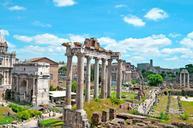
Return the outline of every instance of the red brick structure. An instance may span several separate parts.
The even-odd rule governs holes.
[[[33,58],[29,61],[34,62],[45,62],[50,64],[50,75],[51,77],[50,82],[50,86],[57,87],[58,85],[58,74],[59,64],[56,62],[46,57],[43,57],[39,58]]]

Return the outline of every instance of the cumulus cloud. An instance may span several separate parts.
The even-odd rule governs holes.
[[[55,5],[55,6],[59,7],[72,6],[77,3],[73,0],[53,0],[53,1]]]
[[[168,16],[168,15],[164,10],[157,8],[153,8],[149,11],[148,11],[144,17],[150,20],[154,20],[155,21],[167,18]]]
[[[191,48],[193,48],[193,32],[189,33],[188,33],[186,37],[181,40],[180,43],[181,44],[186,47]]]
[[[123,19],[123,21],[127,23],[137,27],[141,27],[145,26],[145,22],[143,20],[136,16],[124,16]]]
[[[180,59],[176,56],[172,57],[166,58],[163,60],[170,61],[176,61]]]
[[[21,11],[26,10],[26,8],[22,6],[17,5],[13,5],[15,6],[11,6],[7,8],[11,11]]]
[[[47,33],[44,34],[41,34],[33,36],[18,35],[14,35],[14,38],[20,41],[25,42],[29,42],[37,44],[47,44],[52,45],[63,44],[61,43],[69,41],[63,38],[61,38],[55,35]]]
[[[0,29],[0,34],[3,36],[8,36],[9,35],[9,31],[4,29]]]

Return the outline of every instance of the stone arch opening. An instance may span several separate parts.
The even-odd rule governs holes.
[[[24,80],[21,82],[20,91],[20,97],[21,95],[20,101],[25,101],[26,99],[26,94],[27,86],[27,82],[28,81]]]

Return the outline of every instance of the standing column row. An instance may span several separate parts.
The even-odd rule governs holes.
[[[117,81],[117,88],[116,92],[117,90],[116,97],[119,99],[121,99],[121,92],[122,78],[122,65],[123,61],[119,59],[118,62],[118,68]]]

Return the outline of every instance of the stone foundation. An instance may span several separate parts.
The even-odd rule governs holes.
[[[68,109],[64,109],[64,128],[89,128],[89,126],[90,126],[86,115],[82,115],[81,112],[79,112],[72,110]]]

